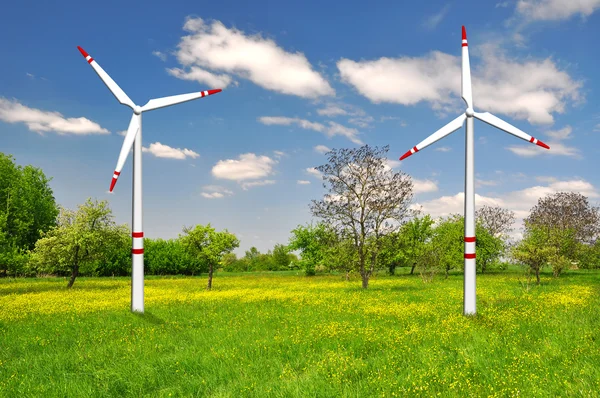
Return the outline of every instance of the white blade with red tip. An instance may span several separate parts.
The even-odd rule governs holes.
[[[416,146],[411,149],[404,154],[399,160],[402,160],[415,153],[421,150],[439,140],[452,133],[462,127],[466,118],[466,114],[461,114],[461,115],[428,137]]]
[[[463,25],[462,30],[462,84],[461,89],[462,97],[466,103],[468,108],[473,108],[472,93],[472,89],[470,68],[470,64],[466,31],[465,27]]]
[[[211,90],[193,93],[172,96],[155,99],[151,99],[148,103],[141,108],[142,111],[148,111],[165,107],[189,101],[204,97],[210,95],[218,93],[222,91],[221,89],[214,89],[216,90]]]
[[[112,192],[130,151],[132,147],[140,127],[140,121],[141,115],[136,115],[135,112],[132,116],[122,147],[115,170],[111,183],[110,188],[110,192]]]
[[[129,97],[125,93],[116,83],[99,65],[85,50],[78,46],[77,47],[86,60],[92,67],[101,79],[109,89],[118,101],[122,104],[128,106],[133,109],[135,105]]]
[[[550,149],[548,145],[524,132],[499,118],[495,116],[488,112],[483,113],[479,113],[475,112],[474,117],[492,126],[504,131],[517,137],[545,148]]]

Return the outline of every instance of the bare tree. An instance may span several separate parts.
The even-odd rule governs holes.
[[[485,205],[476,211],[476,219],[493,237],[506,237],[511,230],[515,220],[515,215],[513,211],[497,206],[489,206]]]
[[[395,172],[388,166],[387,157],[389,146],[373,148],[366,145],[356,149],[335,149],[327,153],[329,163],[315,168],[323,174],[324,186],[330,192],[321,200],[313,200],[311,206],[312,215],[323,219],[340,233],[343,231],[349,234],[358,258],[356,267],[362,278],[362,287],[367,289],[370,278],[374,271],[383,236],[398,227],[409,213],[409,205],[412,199],[412,182],[409,176],[401,172]]]
[[[586,243],[592,243],[597,239],[600,232],[600,215],[598,207],[592,207],[589,203],[587,197],[581,194],[573,192],[558,192],[539,199],[538,203],[532,209],[529,217],[525,219],[525,225],[533,225],[544,228],[546,230],[557,229],[564,232],[569,229],[573,230],[575,237],[579,242]]]

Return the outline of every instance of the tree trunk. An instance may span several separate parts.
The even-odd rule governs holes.
[[[369,282],[369,277],[366,273],[362,273],[364,274],[361,274],[362,278],[362,288],[367,290]]]
[[[346,281],[349,281],[349,271],[346,271],[345,278]]]
[[[416,263],[413,263],[412,267],[411,268],[410,275],[413,275],[414,273],[414,271],[416,267]]]
[[[537,285],[541,284],[540,283],[540,277],[539,272],[540,272],[539,268],[536,268],[535,272],[536,274]]]
[[[79,266],[78,265],[74,265],[72,272],[67,288],[71,288],[73,285],[75,280],[78,275],[79,270]]]
[[[207,286],[207,290],[211,290],[212,286],[213,269],[213,265],[211,262],[209,265],[208,282]]]
[[[70,289],[73,285],[75,280],[78,275],[79,271],[79,252],[80,248],[78,245],[75,250],[74,263],[71,277],[67,287],[68,288]]]

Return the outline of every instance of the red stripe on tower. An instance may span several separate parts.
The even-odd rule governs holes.
[[[132,235],[133,238],[143,238],[144,236],[143,232],[133,232]]]
[[[466,242],[476,242],[476,237],[465,237],[464,240]]]
[[[144,253],[144,249],[142,248],[140,249],[132,249],[132,254],[142,254]]]
[[[476,258],[476,254],[474,253],[465,253],[464,256],[465,259],[474,259]]]

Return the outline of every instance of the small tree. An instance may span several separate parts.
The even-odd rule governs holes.
[[[209,224],[205,226],[198,225],[194,228],[188,227],[184,227],[183,231],[185,235],[180,235],[181,241],[190,252],[200,260],[208,262],[208,277],[207,290],[212,289],[212,283],[214,267],[220,264],[223,255],[231,252],[238,247],[240,242],[234,234],[230,233],[226,230],[218,232]]]
[[[505,238],[512,230],[512,226],[515,220],[515,215],[513,211],[497,206],[489,206],[485,205],[476,211],[476,221],[490,233],[494,237]]]
[[[529,273],[534,272],[538,286],[540,282],[540,272],[542,268],[546,266],[549,261],[552,257],[557,255],[557,249],[547,243],[547,234],[542,228],[531,226],[527,229],[524,237],[512,250],[512,257],[527,267]]]
[[[106,245],[113,241],[114,235],[119,233],[119,228],[114,223],[112,213],[106,201],[99,202],[88,199],[85,204],[79,206],[77,212],[61,208],[58,220],[58,225],[46,233],[36,242],[31,262],[40,270],[53,273],[70,272],[71,276],[67,287],[71,288],[80,271],[80,267],[92,264],[102,257]]]
[[[395,172],[388,166],[387,155],[389,147],[373,148],[366,145],[356,149],[347,149],[333,150],[327,153],[328,163],[315,168],[323,174],[324,186],[330,192],[321,200],[312,200],[311,211],[314,216],[322,219],[338,231],[346,231],[350,234],[358,259],[356,267],[362,278],[362,288],[368,288],[369,279],[375,270],[383,236],[397,228],[409,213],[408,207],[412,199],[412,182],[409,176],[401,172]]]
[[[299,226],[291,231],[292,235],[288,246],[290,250],[300,250],[302,261],[306,276],[310,276],[315,275],[315,266],[323,261],[327,249],[335,239],[335,231],[324,223],[319,223],[315,225]]]

